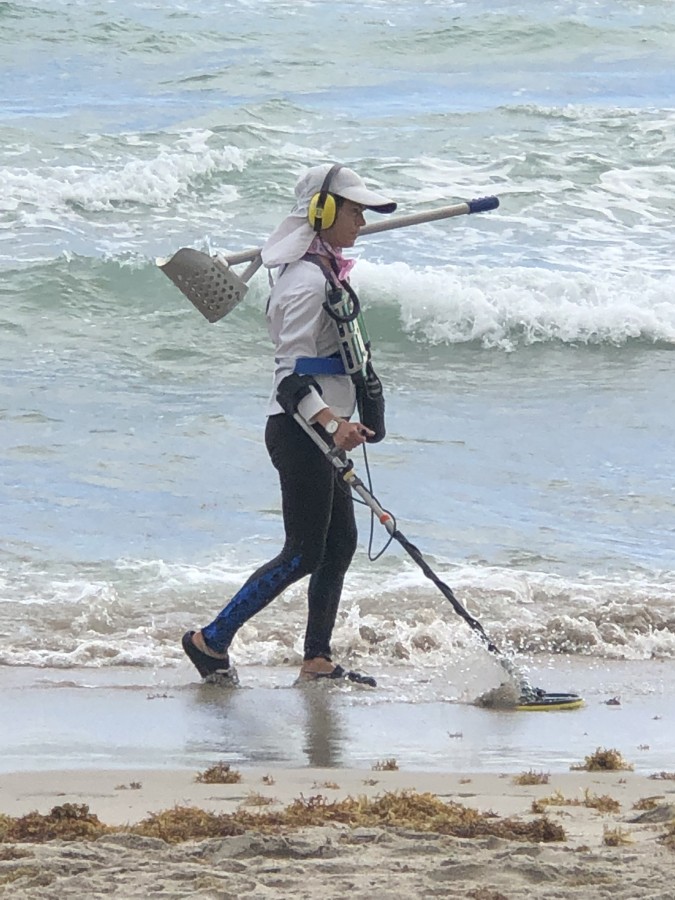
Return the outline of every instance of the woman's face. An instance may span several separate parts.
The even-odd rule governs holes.
[[[335,221],[331,227],[322,232],[323,237],[335,248],[347,248],[353,246],[358,236],[360,230],[365,224],[365,219],[363,214],[365,207],[345,198],[338,209]]]

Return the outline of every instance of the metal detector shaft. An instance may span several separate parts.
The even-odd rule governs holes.
[[[523,693],[530,693],[532,689],[524,675],[517,669],[513,662],[503,655],[499,649],[489,638],[480,622],[470,614],[457,598],[450,587],[440,579],[425,560],[420,550],[413,544],[397,529],[392,515],[383,508],[354,471],[353,464],[344,454],[335,447],[329,446],[315,429],[304,420],[300,414],[296,412],[293,417],[303,429],[317,445],[339,473],[344,481],[363,501],[386,529],[390,536],[397,541],[420,568],[426,577],[431,580],[451,604],[454,610],[482,640],[488,651],[494,655],[510,677],[515,680]]]

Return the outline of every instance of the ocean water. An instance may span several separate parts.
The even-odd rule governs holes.
[[[282,533],[276,477],[263,448],[264,413],[271,377],[271,355],[263,315],[268,286],[263,272],[254,276],[247,299],[219,324],[209,325],[154,265],[182,246],[233,252],[258,246],[289,209],[296,175],[306,166],[335,159],[352,166],[411,213],[484,195],[499,196],[499,210],[363,238],[353,279],[365,306],[378,369],[387,390],[389,439],[353,460],[386,508],[496,642],[525,667],[575,662],[662,662],[663,682],[652,664],[644,693],[671,684],[675,651],[675,273],[675,10],[669,0],[534,3],[367,0],[361,3],[164,1],[0,2],[0,460],[0,665],[62,671],[131,667],[191,679],[178,642],[184,630],[207,623],[255,566],[277,553]],[[395,544],[378,558],[387,535],[360,510],[361,547],[349,575],[335,638],[336,657],[378,671],[396,668],[401,698],[413,698],[422,673],[440,698],[457,699],[456,682],[442,678],[448,664],[481,681],[487,654],[442,596]],[[305,587],[298,584],[242,630],[232,651],[239,667],[271,667],[283,681],[300,659]]]

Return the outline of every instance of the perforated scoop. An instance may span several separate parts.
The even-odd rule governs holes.
[[[222,260],[192,248],[182,248],[166,261],[158,260],[158,265],[162,270],[205,317],[211,323],[218,321],[230,312],[244,297],[248,288],[245,282],[228,267]]]

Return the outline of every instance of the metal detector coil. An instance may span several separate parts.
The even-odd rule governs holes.
[[[224,261],[192,248],[182,248],[166,261],[158,261],[159,267],[206,318],[209,322],[214,323],[229,313],[244,297],[248,289],[244,281],[232,271]]]

